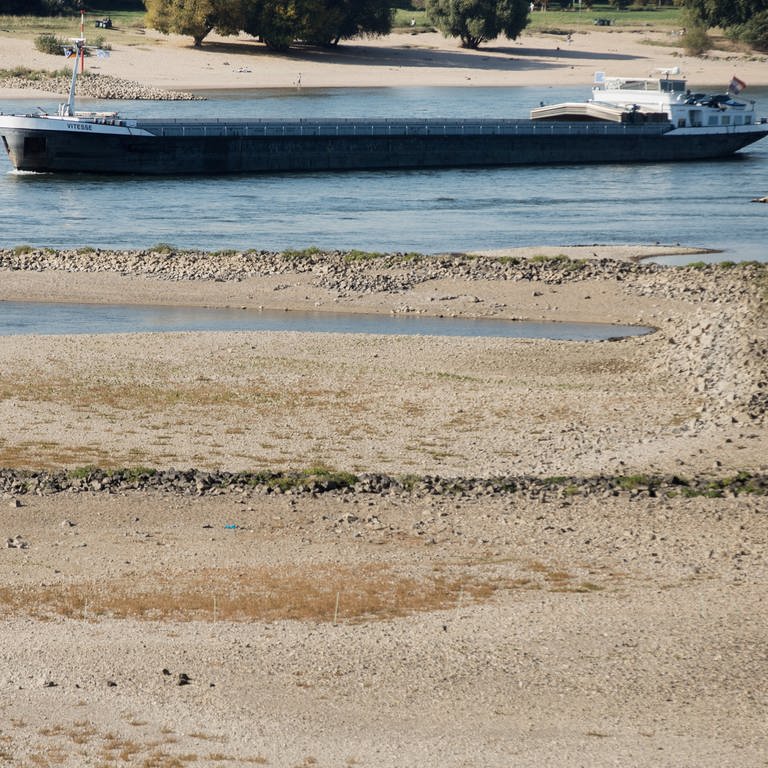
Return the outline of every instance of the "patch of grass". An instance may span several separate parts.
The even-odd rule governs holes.
[[[11,445],[0,445],[0,466],[25,467],[40,469],[55,469],[76,463],[80,464],[84,459],[104,465],[115,463],[128,463],[131,456],[120,457],[98,447],[78,445],[63,445],[54,441],[26,441]]]
[[[293,261],[297,261],[307,259],[322,254],[322,250],[316,246],[311,246],[303,249],[288,249],[283,251],[282,254],[283,258]]]
[[[673,7],[636,6],[620,11],[606,3],[594,3],[590,9],[583,7],[579,10],[555,10],[550,8],[545,12],[538,10],[530,14],[530,22],[525,32],[563,34],[569,32],[576,32],[580,29],[592,29],[596,19],[609,18],[613,24],[607,30],[614,28],[641,27],[645,30],[654,29],[664,31],[681,27],[681,8]]]
[[[267,471],[248,474],[247,479],[250,484],[255,486],[262,485],[284,492],[290,490],[309,490],[317,484],[321,485],[326,489],[334,489],[350,487],[358,481],[358,477],[352,473],[339,471],[320,465],[305,469],[286,472],[275,472]]]
[[[418,262],[424,260],[425,257],[423,253],[410,251],[400,255],[400,260],[406,263],[412,262]]]
[[[0,15],[0,29],[3,35],[19,38],[32,39],[43,34],[63,36],[65,40],[79,35],[80,15],[72,13],[59,16],[32,16]],[[104,11],[97,8],[90,8],[86,20],[87,26],[93,30],[92,21],[93,17],[110,16],[113,22],[113,29],[106,34],[113,39],[119,38],[122,43],[131,44],[143,39],[145,13],[141,11],[122,11],[114,10]]]
[[[35,249],[31,246],[26,244],[21,244],[23,245],[18,245],[13,248],[14,255],[24,255],[32,253]]]
[[[408,8],[396,8],[392,22],[393,30],[404,32],[410,31],[415,33],[433,29],[425,11]]]
[[[85,466],[79,467],[70,470],[67,474],[70,479],[80,479],[85,480],[92,476],[98,468],[93,465],[89,465]]]
[[[159,242],[148,249],[149,251],[154,253],[161,254],[170,255],[178,250],[171,244],[163,242]]]
[[[0,69],[0,78],[18,78],[30,81],[39,81],[45,79],[63,76],[67,77],[71,76],[71,72],[65,69],[51,71],[49,70],[37,70],[22,66],[18,66],[10,69]]]
[[[618,477],[616,480],[619,487],[625,490],[635,490],[641,487],[647,487],[652,481],[647,475],[639,474],[640,475],[624,476]]]
[[[144,578],[134,576],[97,583],[0,587],[0,605],[8,612],[46,618],[53,614],[81,620],[86,612],[90,621],[101,618],[189,621],[212,621],[215,596],[217,621],[275,621],[288,620],[330,622],[334,620],[337,594],[339,598],[338,619],[347,622],[390,619],[418,613],[449,609],[461,602],[485,602],[501,590],[517,586],[512,580],[483,574],[469,569],[446,574],[430,573],[414,576],[411,568],[402,571],[392,566],[374,565],[352,568],[329,565],[242,568],[210,568],[186,572],[150,572]]]

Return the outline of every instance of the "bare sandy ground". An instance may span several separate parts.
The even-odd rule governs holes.
[[[735,73],[749,85],[768,85],[768,68],[765,56],[715,51],[705,57],[686,57],[675,35],[651,30],[600,30],[584,26],[576,30],[570,45],[561,35],[524,35],[515,42],[501,38],[473,51],[462,50],[455,39],[446,39],[437,33],[405,34],[349,42],[332,51],[299,48],[280,55],[247,38],[222,38],[211,34],[201,49],[195,50],[187,37],[167,36],[148,30],[141,43],[122,44],[120,30],[109,35],[113,51],[108,59],[91,59],[87,65],[90,70],[170,89],[199,91],[229,89],[347,87],[412,86],[537,86],[544,89],[555,84],[591,85],[596,70],[624,76],[648,76],[657,68],[678,67],[694,86],[726,87]],[[45,69],[61,69],[65,59],[37,52],[31,41],[4,36],[0,52],[0,68],[11,68],[21,65]],[[31,92],[3,90],[4,97],[31,96]]]
[[[560,492],[547,497],[379,495],[303,496],[242,493],[189,497],[166,493],[64,493],[51,496],[7,492],[0,503],[0,537],[13,545],[0,550],[0,758],[9,765],[271,766],[764,766],[765,738],[767,498],[652,498],[627,492],[600,497]],[[216,333],[4,338],[0,344],[0,466],[150,465],[224,469],[329,465],[340,469],[451,476],[510,474],[567,475],[665,473],[712,478],[768,470],[765,428],[739,406],[752,368],[745,351],[765,344],[765,323],[749,314],[742,283],[716,274],[720,291],[703,291],[698,274],[673,272],[670,279],[595,280],[558,285],[467,280],[421,284],[405,293],[334,297],[297,274],[234,283],[166,281],[124,274],[2,271],[0,298],[124,300],[151,303],[307,307],[365,312],[420,311],[443,314],[646,322],[659,328],[652,336],[607,343],[276,333]]]
[[[0,560],[0,764],[18,766],[414,766],[764,766],[767,751],[766,566],[767,497],[653,499],[636,494],[475,497],[223,495],[68,493],[49,496],[7,491],[0,500]],[[300,274],[230,282],[171,282],[133,275],[1,271],[0,299],[63,300],[606,321],[651,324],[659,331],[643,338],[602,343],[271,333],[10,337],[0,339],[0,467],[154,466],[236,469],[306,467],[319,462],[345,470],[437,475],[663,473],[712,478],[768,470],[765,423],[745,414],[768,324],[743,303],[743,286],[725,280],[719,293],[685,290],[684,279],[553,284],[444,280],[419,285],[402,294],[333,295]],[[248,41],[221,40],[194,52],[185,40],[148,35],[146,46],[114,46],[111,58],[90,63],[106,73],[177,89],[296,87],[396,85],[589,85],[595,70],[641,75],[658,66],[680,65],[692,83],[725,85],[734,73],[754,85],[768,82],[765,61],[674,57],[677,49],[644,43],[650,33],[579,30],[570,46],[552,36],[497,42],[473,54],[436,35],[400,36],[350,45],[328,55],[306,50],[275,56]],[[61,67],[25,42],[5,38],[0,66]]]

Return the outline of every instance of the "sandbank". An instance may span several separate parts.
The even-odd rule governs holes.
[[[648,76],[657,68],[679,67],[693,85],[725,88],[735,73],[749,85],[768,85],[766,57],[715,51],[705,57],[688,57],[679,46],[679,37],[670,31],[599,29],[584,26],[574,30],[571,44],[562,35],[525,33],[517,40],[495,39],[475,51],[462,50],[457,40],[444,38],[440,33],[401,34],[346,42],[335,49],[297,48],[284,53],[269,52],[262,44],[244,36],[237,38],[209,35],[200,49],[194,49],[189,38],[147,30],[141,44],[122,44],[119,29],[110,35],[111,55],[105,59],[90,59],[87,69],[167,89],[190,91],[283,88],[449,86],[535,86],[543,89],[558,85],[590,85],[597,70],[628,76]],[[5,37],[0,52],[0,68],[25,67],[60,70],[66,60],[35,51],[32,41]],[[2,90],[3,97],[31,96],[31,92]]]

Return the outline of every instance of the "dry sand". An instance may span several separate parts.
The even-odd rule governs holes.
[[[12,765],[534,766],[760,766],[766,753],[766,497],[653,499],[628,493],[603,497],[558,492],[549,497],[378,495],[323,496],[82,492],[47,496],[7,493],[2,502],[0,535],[28,544],[1,549],[0,756]],[[440,475],[654,473],[720,478],[742,470],[765,473],[768,448],[763,421],[744,414],[752,356],[765,347],[765,325],[738,279],[671,271],[668,277],[547,284],[466,280],[420,284],[401,294],[334,295],[299,273],[233,283],[168,281],[107,273],[2,271],[0,298],[123,300],[136,302],[386,311],[647,322],[660,328],[651,336],[611,344],[280,333],[213,333],[59,337],[6,337],[0,346],[0,465],[20,466],[136,465],[224,468],[305,467],[318,461],[342,469]]]
[[[650,30],[606,31],[584,26],[574,33],[571,45],[561,35],[524,35],[515,42],[501,38],[472,51],[460,49],[458,42],[436,33],[400,34],[346,43],[331,51],[298,48],[282,54],[273,53],[251,39],[209,36],[201,49],[193,49],[188,38],[147,31],[142,44],[122,44],[119,30],[109,35],[113,50],[109,58],[89,60],[87,69],[169,89],[198,91],[232,89],[315,87],[436,86],[548,86],[569,84],[589,86],[597,70],[624,76],[648,76],[657,68],[678,67],[694,86],[725,87],[735,73],[750,86],[768,84],[766,56],[716,51],[705,57],[687,57],[674,34]],[[21,65],[44,69],[61,69],[64,59],[35,51],[32,41],[4,36],[0,52],[0,69]],[[27,91],[3,91],[6,97],[32,95]]]
[[[0,500],[0,540],[21,536],[27,547],[0,548],[0,764],[31,766],[347,766],[764,766],[768,747],[766,573],[768,504],[765,497],[656,499],[634,496],[471,497],[232,495],[189,497],[157,493],[8,494]],[[660,329],[650,337],[606,343],[253,333],[4,338],[0,343],[0,466],[144,465],[223,468],[304,467],[319,461],[341,469],[441,475],[647,473],[721,477],[740,471],[767,472],[765,423],[744,413],[765,346],[766,325],[736,283],[725,281],[719,294],[686,291],[683,279],[552,284],[432,281],[400,294],[333,295],[300,273],[233,283],[160,281],[140,275],[0,272],[0,299],[123,301],[127,302],[638,322]],[[697,83],[725,84],[734,71],[752,84],[768,82],[765,63],[686,59],[642,42],[646,34],[588,30],[557,55],[557,37],[525,38],[469,53],[435,35],[401,36],[349,46],[331,55],[299,51],[276,57],[247,42],[220,41],[196,52],[178,37],[116,50],[99,71],[179,89],[271,87],[345,85],[504,85],[590,82],[595,68],[636,75],[676,63]],[[59,66],[24,43],[5,40],[0,65]]]

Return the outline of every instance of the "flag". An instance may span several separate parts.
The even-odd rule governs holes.
[[[735,76],[732,79],[727,90],[735,95],[737,95],[746,88],[746,83]]]
[[[70,57],[76,56],[77,52],[76,50],[68,47],[66,47],[62,50],[64,50],[64,54],[67,59],[72,58]]]

